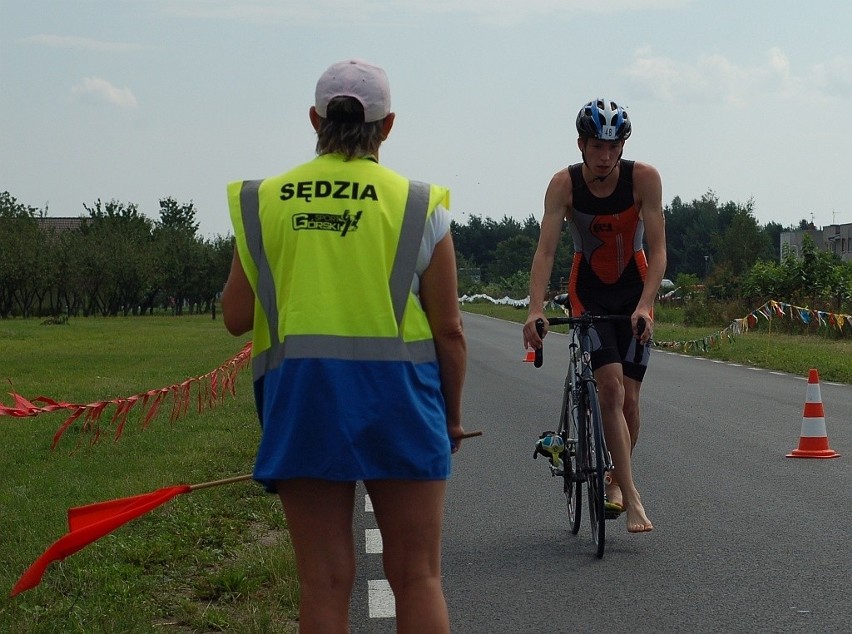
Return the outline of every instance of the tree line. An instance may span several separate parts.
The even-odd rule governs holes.
[[[820,251],[811,243],[804,249],[802,258],[783,258],[780,249],[781,232],[815,228],[812,223],[802,220],[795,226],[784,227],[775,221],[762,225],[755,218],[753,200],[743,204],[732,202],[721,203],[713,191],[709,191],[688,203],[676,196],[665,208],[668,262],[666,276],[680,286],[700,287],[705,296],[722,300],[764,301],[769,297],[783,298],[787,301],[804,301],[838,310],[852,302],[852,263],[842,263],[835,254]],[[457,252],[460,293],[470,295],[482,293],[498,298],[506,296],[517,299],[527,297],[530,267],[539,236],[539,221],[531,214],[523,223],[506,215],[499,221],[473,215],[465,225],[453,221],[451,227]],[[556,292],[564,287],[570,273],[573,245],[569,230],[563,230],[558,247],[550,282],[551,291]]]
[[[168,311],[174,314],[215,311],[215,301],[226,280],[233,251],[233,236],[200,237],[195,205],[168,198],[160,199],[157,221],[144,216],[135,204],[98,200],[84,207],[87,213],[76,230],[45,231],[42,211],[19,203],[8,191],[0,195],[0,316],[91,315],[113,316]],[[759,224],[754,216],[753,203],[723,203],[710,191],[689,203],[676,196],[665,208],[668,264],[666,276],[680,286],[702,287],[704,294],[721,299],[764,302],[769,297],[835,310],[849,309],[852,298],[852,264],[840,262],[837,256],[807,245],[801,258],[780,258],[781,231],[814,228],[807,220],[786,229],[777,223]],[[451,222],[458,263],[460,293],[519,299],[527,296],[531,262],[539,238],[539,221],[532,214],[522,222],[505,215],[500,221],[473,215],[466,224]],[[564,230],[560,240],[549,286],[553,292],[563,289],[569,275],[573,248],[570,232]]]
[[[47,230],[43,212],[18,202],[9,192],[1,192],[0,202],[0,318],[42,316],[110,316],[153,313],[157,310],[178,314],[216,310],[214,302],[226,279],[233,251],[233,237],[202,238],[198,233],[197,210],[192,203],[179,203],[172,198],[160,199],[159,219],[154,221],[142,214],[136,204],[97,201],[83,207],[89,215],[82,217],[79,229]]]

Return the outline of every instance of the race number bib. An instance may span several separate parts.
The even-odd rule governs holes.
[[[609,125],[603,125],[601,132],[601,138],[604,139],[612,139],[612,140],[616,139],[616,127]]]

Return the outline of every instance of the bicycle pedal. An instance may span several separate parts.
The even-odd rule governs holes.
[[[625,511],[624,507],[620,510],[613,508],[607,508],[605,505],[604,512],[604,518],[607,520],[611,520],[618,519]]]

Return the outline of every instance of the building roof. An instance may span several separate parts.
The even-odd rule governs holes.
[[[78,229],[88,218],[81,217],[37,217],[36,220],[40,229],[59,231]]]

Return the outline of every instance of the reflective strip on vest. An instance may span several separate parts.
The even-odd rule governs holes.
[[[395,258],[389,282],[392,304],[399,334],[395,337],[351,337],[328,335],[288,335],[283,343],[279,341],[277,293],[270,265],[263,246],[259,209],[259,188],[262,181],[244,181],[240,194],[241,214],[248,248],[258,271],[257,298],[266,316],[270,331],[270,348],[260,352],[252,359],[254,380],[280,365],[285,358],[327,358],[362,361],[408,361],[416,363],[436,361],[434,341],[430,339],[405,343],[401,326],[407,304],[429,207],[431,186],[426,183],[411,180]]]
[[[395,258],[390,277],[389,286],[398,330],[401,325],[416,268],[416,262],[423,235],[424,228],[428,211],[431,189],[429,184],[417,181],[410,181],[404,216]]]
[[[253,180],[243,182],[240,192],[240,202],[243,225],[249,251],[258,271],[257,289],[259,301],[263,307],[269,325],[270,343],[272,347],[279,345],[278,330],[278,318],[277,301],[274,281],[271,269],[263,247],[259,211],[259,190],[262,180]]]

